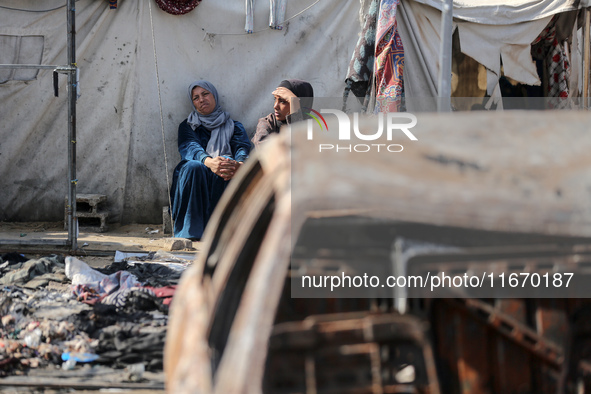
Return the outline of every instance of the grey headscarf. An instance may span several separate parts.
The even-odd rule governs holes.
[[[201,125],[211,132],[211,137],[206,148],[207,153],[211,156],[214,157],[232,154],[229,142],[234,132],[234,123],[229,113],[222,110],[219,104],[218,94],[214,85],[207,81],[203,80],[199,80],[192,83],[189,87],[188,94],[193,106],[192,95],[193,89],[198,86],[208,91],[214,95],[215,103],[215,109],[208,115],[202,115],[195,108],[188,116],[187,122],[194,130]]]

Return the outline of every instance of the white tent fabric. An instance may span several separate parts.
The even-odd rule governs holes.
[[[521,23],[509,26],[481,24],[466,22],[457,22],[462,52],[471,57],[487,68],[490,72],[487,82],[487,90],[490,95],[496,86],[501,75],[501,60],[503,65],[503,71],[506,76],[525,84],[538,86],[540,83],[535,64],[531,56],[531,44],[553,17],[550,16],[525,23]]]
[[[454,26],[459,32],[461,51],[486,67],[487,71],[487,92],[496,100],[501,96],[498,84],[502,60],[504,74],[519,82],[535,86],[541,84],[531,55],[531,43],[547,25],[555,13],[572,10],[577,7],[570,2],[527,1],[516,0],[504,3],[510,4],[512,8],[505,7],[492,0],[481,2],[460,1],[454,1]],[[398,15],[398,29],[405,49],[405,69],[413,71],[404,74],[405,97],[416,99],[408,101],[408,110],[421,110],[421,103],[415,98],[430,98],[438,96],[436,90],[439,66],[439,52],[441,13],[432,0],[401,0]],[[461,13],[463,7],[471,7],[484,13],[484,7],[497,7],[500,18],[496,23],[492,23],[491,17],[483,13],[480,18],[467,18]],[[529,12],[527,21],[508,25],[501,23],[505,14],[515,12],[517,22],[522,13]],[[537,9],[542,3],[546,6],[543,10]],[[433,103],[424,103],[432,107]],[[534,10],[541,13],[534,15]]]
[[[581,6],[579,0],[563,0],[559,1],[553,0],[453,0],[453,13],[455,18],[480,24],[497,25],[513,25],[519,23],[532,21],[549,17],[558,13],[574,10]],[[441,0],[415,0],[421,3],[425,4],[440,10],[443,3]]]
[[[271,112],[273,103],[271,92],[282,79],[297,78],[311,81],[317,97],[341,97],[347,68],[359,31],[359,1],[293,0],[288,2],[283,30],[268,29],[269,3],[257,2],[254,11],[254,34],[244,33],[245,15],[244,0],[202,2],[196,9],[182,16],[171,15],[159,9],[153,0],[119,0],[117,9],[109,9],[107,1],[79,0],[76,4],[77,64],[80,69],[80,97],[77,103],[77,192],[106,194],[110,220],[126,223],[158,223],[162,218],[162,207],[168,204],[168,183],[174,167],[180,159],[176,145],[178,125],[191,111],[186,89],[195,79],[207,79],[216,86],[223,106],[252,133],[259,118]],[[67,112],[66,77],[60,74],[60,98],[53,97],[52,70],[43,70],[31,81],[9,81],[0,85],[0,178],[0,220],[62,220],[64,213],[64,199],[67,193]],[[66,65],[66,11],[63,7],[51,12],[28,12],[0,9],[0,36],[43,36],[41,64]],[[65,5],[65,0],[0,0],[0,6],[32,10],[44,10]],[[151,19],[153,20],[159,80],[156,75]],[[165,148],[161,128],[158,85],[159,81],[163,117]],[[1,41],[3,54],[7,41]],[[12,62],[0,57],[0,63]],[[7,74],[0,70],[0,79]]]
[[[423,110],[416,107],[424,104],[426,108],[437,108],[434,104],[428,101],[428,98],[437,97],[437,83],[439,64],[441,12],[435,8],[413,1],[403,1],[399,3],[397,14],[398,31],[403,42],[404,52],[405,70],[413,70],[404,73],[404,90],[410,106],[409,111]]]

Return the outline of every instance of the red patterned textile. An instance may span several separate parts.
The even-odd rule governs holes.
[[[396,10],[399,0],[382,0],[380,7],[376,38],[376,43],[374,72],[376,83],[376,112],[398,112],[402,110],[402,101],[404,97],[403,77],[404,61],[404,50],[401,39],[398,33],[396,18]]]
[[[569,83],[571,67],[565,48],[556,38],[556,16],[536,39],[532,44],[532,56],[538,60],[545,60],[545,65],[548,72],[547,89],[547,97],[552,97],[565,99],[569,97]],[[559,108],[565,107],[569,101],[565,100],[560,100],[553,104]]]
[[[171,14],[176,15],[180,15],[185,14],[191,11],[198,6],[201,2],[201,0],[155,0],[157,5],[163,10]]]

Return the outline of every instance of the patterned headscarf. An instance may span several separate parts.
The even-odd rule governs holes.
[[[198,86],[208,91],[214,95],[215,103],[215,108],[209,115],[202,115],[195,108],[189,115],[187,121],[194,131],[197,127],[202,126],[211,132],[211,137],[208,143],[206,150],[209,155],[213,157],[227,155],[231,155],[230,140],[234,132],[234,123],[229,113],[222,110],[218,98],[218,93],[214,85],[207,81],[203,80],[199,80],[192,83],[189,87],[188,94],[193,106],[192,90]]]

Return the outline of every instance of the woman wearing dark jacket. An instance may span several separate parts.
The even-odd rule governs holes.
[[[250,145],[246,131],[241,123],[230,118],[230,114],[221,109],[216,88],[209,82],[201,80],[189,85],[189,96],[195,109],[189,115],[178,127],[178,145],[181,161],[174,170],[171,192],[172,213],[174,236],[196,240],[201,238],[204,229],[215,207],[227,185],[243,162],[249,157]]]
[[[295,79],[283,80],[272,93],[275,99],[274,106],[274,112],[263,118],[259,119],[256,131],[252,139],[253,144],[257,147],[263,141],[271,134],[275,133],[279,133],[281,126],[303,119],[302,109],[312,107],[313,95],[313,89],[310,83],[302,80]]]

